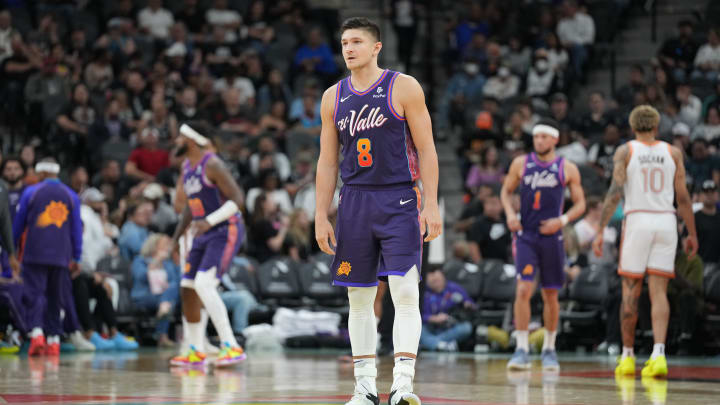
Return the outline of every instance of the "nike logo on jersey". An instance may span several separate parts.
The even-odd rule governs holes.
[[[341,98],[340,100],[341,104],[343,102],[352,96],[353,95],[348,95],[348,96]]]
[[[400,203],[402,205],[404,205],[414,200],[412,199],[411,199],[404,201],[401,198]]]

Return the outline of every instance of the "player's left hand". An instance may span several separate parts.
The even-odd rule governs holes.
[[[9,258],[9,264],[11,268],[12,272],[12,277],[13,281],[18,282],[22,282],[22,279],[20,275],[21,271],[21,266],[18,259],[17,260],[17,256],[13,254]]]
[[[688,259],[693,259],[696,254],[698,250],[698,244],[697,235],[689,235],[685,240],[685,251],[688,256]]]
[[[426,204],[426,205],[420,215],[420,226],[421,234],[424,235],[427,230],[428,234],[423,241],[427,242],[431,241],[439,236],[442,231],[442,220],[437,203],[432,204]]]
[[[541,221],[541,224],[539,230],[541,234],[546,235],[551,235],[556,233],[563,228],[562,221],[558,218],[552,218],[545,220]]]
[[[200,220],[198,220],[193,222],[193,226],[194,232],[196,236],[201,235],[208,231],[211,227],[211,225],[204,219]]]

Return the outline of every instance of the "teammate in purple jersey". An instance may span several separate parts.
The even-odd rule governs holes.
[[[316,239],[324,253],[335,255],[332,267],[335,285],[347,286],[350,306],[349,327],[354,363],[355,391],[347,405],[377,405],[379,401],[375,382],[376,326],[373,305],[377,290],[377,277],[387,277],[395,309],[393,341],[395,352],[395,362],[389,405],[420,405],[420,400],[413,392],[413,379],[421,326],[418,285],[423,235],[428,231],[425,241],[430,241],[441,233],[442,223],[437,202],[438,162],[432,136],[431,123],[421,86],[413,77],[378,68],[377,57],[382,48],[378,26],[365,18],[352,18],[343,22],[341,39],[343,56],[351,75],[328,89],[323,95],[321,113],[322,119],[321,148],[317,171]],[[328,211],[336,186],[338,167],[344,184],[340,194],[336,235],[328,219]],[[424,207],[421,212],[421,194],[414,182],[422,177]],[[340,146],[344,160],[338,164]],[[328,240],[336,247],[334,252]]]
[[[577,166],[561,157],[556,157],[555,149],[559,136],[558,124],[551,120],[542,121],[533,128],[534,152],[514,159],[501,191],[501,199],[504,207],[509,229],[515,233],[514,248],[517,282],[514,312],[517,334],[517,349],[508,364],[508,369],[521,370],[530,368],[528,336],[528,326],[530,318],[530,299],[534,293],[537,277],[539,277],[544,305],[543,314],[545,333],[541,357],[544,370],[552,371],[559,370],[555,346],[559,314],[558,291],[563,286],[565,254],[563,245],[562,228],[570,222],[579,218],[585,212],[585,199]],[[511,194],[520,186],[521,210],[519,218],[512,206]],[[567,186],[570,191],[573,207],[563,215],[564,193]]]
[[[193,241],[183,271],[181,296],[184,316],[187,321],[187,339],[190,345],[188,353],[171,359],[171,366],[203,367],[206,363],[203,349],[205,334],[204,325],[201,321],[201,309],[205,307],[222,342],[222,349],[215,362],[216,366],[232,365],[245,359],[245,353],[236,340],[231,328],[227,310],[217,290],[220,278],[237,252],[244,237],[244,225],[239,212],[244,200],[242,192],[221,160],[213,153],[204,149],[211,142],[203,135],[211,131],[205,123],[194,122],[181,125],[176,156],[186,156],[182,169],[183,190],[188,200],[173,238],[176,249],[180,237],[192,223]]]

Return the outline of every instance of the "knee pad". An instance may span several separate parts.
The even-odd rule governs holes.
[[[207,291],[216,289],[219,284],[219,281],[216,276],[216,267],[213,267],[205,271],[199,271],[196,276],[194,282],[194,288],[199,294],[201,290]]]
[[[348,287],[348,297],[351,309],[356,308],[373,307],[374,302],[377,291],[377,286],[371,287]]]

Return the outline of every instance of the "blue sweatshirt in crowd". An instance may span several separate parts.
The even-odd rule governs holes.
[[[454,306],[462,305],[466,302],[474,303],[465,290],[459,285],[450,281],[446,281],[446,285],[444,290],[438,293],[434,292],[429,288],[425,290],[423,302],[422,319],[424,323],[428,322],[430,316],[440,313],[448,313]]]

